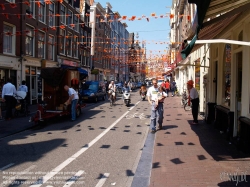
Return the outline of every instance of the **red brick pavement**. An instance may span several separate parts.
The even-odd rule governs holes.
[[[180,103],[180,97],[170,97],[165,100],[164,108],[164,117],[163,130],[157,131],[155,140],[153,161],[150,182],[150,187],[179,187],[186,186],[197,187],[232,186],[245,186],[250,187],[250,158],[237,150],[234,145],[230,145],[222,136],[211,124],[207,124],[200,119],[198,125],[190,125],[192,118],[191,111],[184,111]],[[233,177],[236,181],[229,181],[229,176]],[[238,177],[238,185],[237,182],[237,175]]]

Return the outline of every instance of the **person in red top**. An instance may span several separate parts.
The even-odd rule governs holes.
[[[165,87],[167,95],[168,98],[168,94],[170,90],[170,84],[168,78],[165,82]]]

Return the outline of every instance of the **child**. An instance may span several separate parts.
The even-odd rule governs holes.
[[[167,95],[164,91],[162,86],[161,85],[158,89],[157,98],[156,96],[155,103],[155,108],[157,108],[159,102],[164,102],[164,100],[167,96]]]

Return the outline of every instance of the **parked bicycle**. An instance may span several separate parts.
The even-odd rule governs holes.
[[[184,108],[185,111],[188,111],[192,109],[192,103],[190,101],[188,96],[187,95],[186,91],[185,89],[182,95],[182,98],[181,103]]]

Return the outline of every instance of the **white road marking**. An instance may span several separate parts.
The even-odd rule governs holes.
[[[68,187],[75,183],[81,176],[84,172],[85,171],[81,170],[79,171],[72,177],[68,180],[68,182],[62,187]]]
[[[13,165],[15,164],[13,163],[11,163],[7,165],[1,168],[0,167],[0,171],[3,171],[8,168],[12,166]]]
[[[105,182],[106,181],[110,174],[108,173],[104,173],[104,174],[95,187],[102,187]]]
[[[130,111],[141,102],[139,100],[134,106],[129,109],[129,111]]]
[[[25,175],[30,171],[36,167],[36,165],[31,165],[30,167],[21,172],[17,172],[18,174],[14,176],[9,176],[8,180],[5,181],[1,184],[10,184],[17,179],[22,179],[20,177],[23,175]],[[1,185],[3,186],[5,185]]]
[[[55,168],[50,172],[41,178],[34,184],[29,187],[39,187],[41,186],[54,176],[64,168],[78,157],[83,153],[86,151],[98,141],[106,134],[110,131],[111,127],[112,128],[120,121],[130,112],[128,111],[127,111],[118,119],[105,130],[89,143],[88,142],[87,146],[82,148],[77,152],[69,158],[63,162]]]

